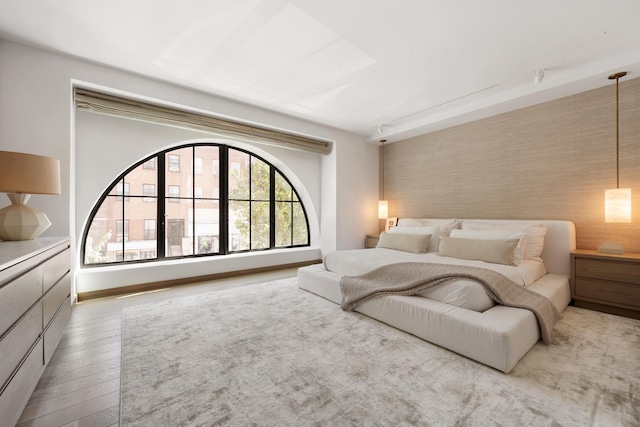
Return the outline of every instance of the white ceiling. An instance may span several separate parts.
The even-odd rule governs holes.
[[[392,141],[611,84],[606,76],[617,71],[629,71],[628,79],[640,77],[640,0],[464,0],[143,0],[0,0],[0,38],[25,43],[292,115],[361,134],[371,142],[384,137]],[[534,84],[534,70],[545,70],[543,83]],[[382,124],[382,135],[376,130]]]

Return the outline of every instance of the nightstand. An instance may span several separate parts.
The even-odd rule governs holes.
[[[366,249],[370,248],[374,248],[377,246],[379,239],[380,234],[367,234],[366,236],[365,243],[365,247]]]
[[[620,255],[604,254],[591,250],[577,250],[571,253],[571,295],[575,302],[575,306],[633,318],[640,319],[640,254],[626,254]]]

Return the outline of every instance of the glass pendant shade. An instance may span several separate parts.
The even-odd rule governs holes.
[[[387,219],[388,217],[388,201],[384,200],[382,200],[378,202],[378,218],[381,219]]]
[[[631,223],[631,188],[617,188],[615,189],[609,189],[605,190],[605,223]]]

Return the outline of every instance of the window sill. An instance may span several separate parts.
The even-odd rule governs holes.
[[[148,283],[176,280],[193,277],[194,278],[238,271],[270,268],[274,266],[316,261],[322,259],[320,247],[302,247],[300,248],[277,249],[261,252],[249,252],[209,257],[184,258],[144,263],[106,265],[98,268],[90,267],[85,267],[78,270],[75,275],[77,293],[84,293]]]

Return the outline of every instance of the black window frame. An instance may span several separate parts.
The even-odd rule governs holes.
[[[260,156],[247,149],[219,143],[207,142],[200,142],[171,147],[157,152],[134,164],[126,170],[112,182],[93,207],[83,233],[81,247],[81,266],[91,268],[115,265],[156,262],[160,261],[187,258],[221,256],[246,252],[259,252],[306,247],[311,246],[311,238],[308,215],[305,207],[296,189],[284,173],[272,164]],[[170,171],[168,166],[168,155],[175,156],[182,162],[180,155],[170,153],[177,150],[192,148],[191,163],[195,165],[195,149],[202,146],[208,146],[219,147],[219,198],[202,197],[206,200],[213,200],[219,202],[219,251],[215,253],[198,253],[197,248],[198,243],[195,237],[195,220],[193,224],[193,246],[192,255],[170,256],[165,245],[166,238],[165,210],[167,201],[172,201],[173,197],[168,194],[165,175],[175,171]],[[124,179],[128,174],[141,165],[147,164],[153,159],[155,160],[157,177],[157,194],[153,200],[157,200],[156,233],[156,258],[146,259],[126,260],[126,255],[122,260],[99,263],[86,263],[85,259],[87,239],[92,225],[100,208],[107,198],[113,196],[118,183],[124,184]],[[270,242],[268,248],[233,250],[229,249],[228,205],[229,197],[228,178],[230,170],[228,155],[230,149],[237,150],[248,155],[250,171],[252,157],[267,164],[269,168],[270,180]],[[306,230],[307,243],[299,244],[293,244],[294,227],[291,227],[291,245],[285,246],[277,246],[275,232],[275,206],[277,202],[275,196],[275,174],[282,176],[291,188],[295,198],[295,203],[299,203],[303,211]],[[195,192],[189,197],[180,196],[178,200],[191,199],[195,208],[196,199]],[[130,239],[122,238],[122,247],[115,249],[125,255],[125,243]],[[128,201],[129,194],[117,194],[117,201]],[[127,223],[129,219],[125,217],[124,203],[122,203],[122,219],[115,219]],[[195,166],[190,172],[195,183]]]

